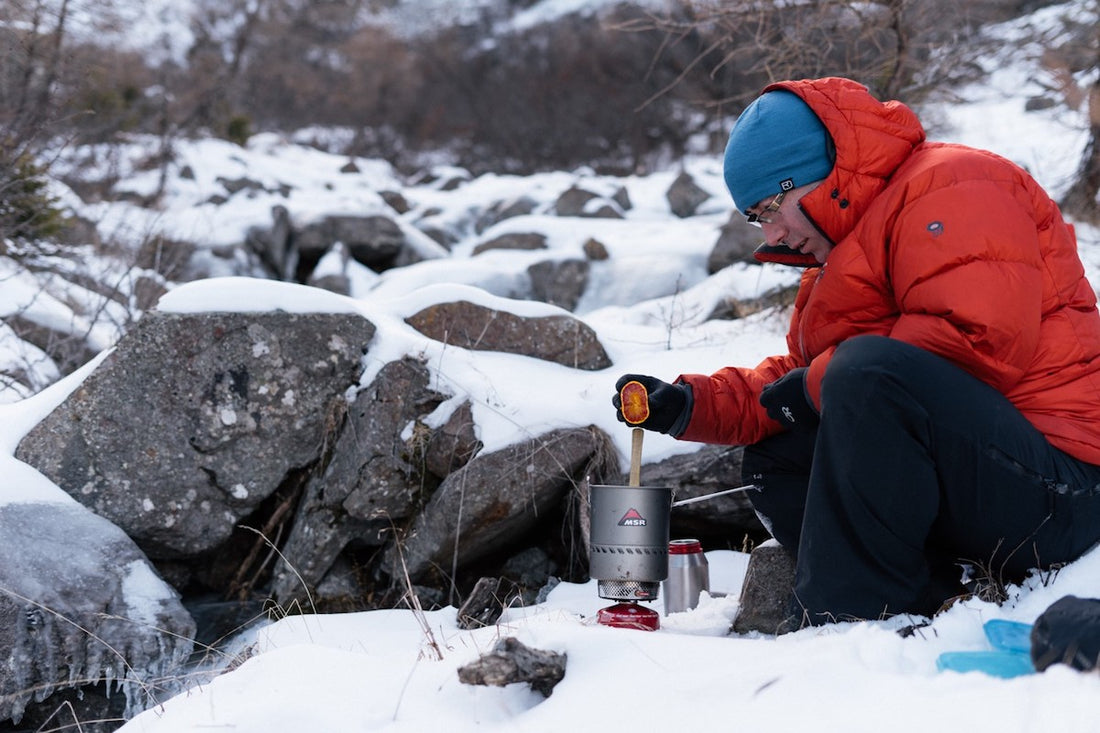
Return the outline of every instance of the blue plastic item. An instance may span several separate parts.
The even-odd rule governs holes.
[[[1029,656],[1014,652],[999,650],[988,651],[964,651],[943,653],[937,659],[936,666],[939,671],[971,672],[976,671],[1004,679],[1035,673]]]
[[[993,650],[946,652],[938,656],[936,664],[939,671],[971,672],[977,671],[996,677],[1005,679],[1034,673],[1035,669],[1030,658],[1030,624],[1000,620],[992,620],[984,624],[983,629]]]
[[[1032,625],[1024,623],[997,619],[989,621],[984,624],[984,631],[987,638],[993,647],[1000,650],[1019,652],[1030,654],[1031,646],[1030,638]]]

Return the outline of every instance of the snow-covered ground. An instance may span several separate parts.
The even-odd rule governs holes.
[[[449,191],[437,185],[406,186],[384,162],[359,160],[359,174],[339,173],[347,160],[262,134],[243,149],[218,141],[181,143],[176,153],[195,176],[173,178],[156,212],[122,204],[73,205],[113,236],[138,240],[156,231],[216,248],[240,242],[247,227],[270,224],[271,206],[281,204],[300,222],[327,213],[367,214],[386,210],[378,191],[399,189],[413,208],[399,221],[426,261],[381,275],[356,269],[350,298],[295,285],[239,278],[216,278],[178,287],[163,298],[159,307],[178,311],[220,309],[351,310],[364,313],[378,327],[366,379],[383,363],[407,353],[423,354],[441,391],[471,398],[486,451],[556,427],[596,424],[615,438],[625,466],[630,433],[615,421],[609,400],[617,375],[635,370],[668,378],[685,371],[709,372],[725,364],[751,365],[783,348],[784,322],[767,313],[733,322],[704,320],[722,296],[752,297],[796,277],[783,267],[732,267],[708,278],[705,261],[730,210],[717,159],[687,159],[684,167],[714,196],[697,216],[681,220],[671,214],[663,196],[677,171],[611,180],[583,170],[525,177],[483,176]],[[711,595],[694,611],[664,617],[657,633],[614,629],[595,624],[595,612],[609,603],[598,598],[595,585],[560,584],[538,606],[509,610],[497,625],[476,631],[459,630],[453,609],[294,616],[258,628],[210,657],[215,667],[239,652],[248,660],[217,678],[197,676],[169,688],[178,694],[123,726],[124,733],[172,733],[186,731],[421,731],[445,726],[447,730],[578,731],[631,727],[681,730],[994,731],[1099,731],[1100,677],[1058,668],[1010,680],[937,671],[936,658],[945,651],[986,649],[981,624],[994,618],[1028,622],[1063,595],[1100,596],[1100,550],[1054,575],[1035,575],[999,606],[973,599],[959,604],[907,639],[895,633],[908,619],[809,629],[779,637],[729,635],[747,556],[730,551],[710,551]],[[593,284],[577,314],[596,330],[615,365],[601,372],[584,372],[508,355],[446,349],[411,330],[402,319],[427,304],[461,297],[523,314],[561,313],[551,306],[508,297],[528,266],[541,259],[579,257],[590,236],[605,244],[610,259],[592,263]],[[928,111],[937,121],[933,137],[987,147],[1026,166],[1055,196],[1065,192],[1085,143],[1084,109],[1025,112],[1024,103],[1049,81],[1035,63],[1019,57],[992,60],[990,82],[960,92],[968,102]],[[501,689],[463,686],[455,671],[507,636],[568,655],[567,675],[547,700],[520,684]],[[21,490],[0,489],[0,501],[67,500],[59,489],[10,457],[21,436],[86,375],[92,366],[33,397],[0,406],[0,462]],[[576,182],[594,190],[625,188],[634,206],[623,220],[568,219],[545,214],[558,195]],[[541,208],[476,235],[472,219],[485,202],[521,195],[532,197]],[[539,252],[496,252],[471,257],[475,245],[501,233],[543,232],[550,249]],[[414,227],[430,207],[432,220],[468,232],[448,253]],[[1079,226],[1080,251],[1091,281],[1100,286],[1100,231]],[[239,193],[222,206],[204,202],[222,190],[217,178],[259,180],[269,192]],[[648,463],[695,447],[650,433],[643,452]],[[157,173],[134,170],[124,184],[129,191],[149,192]],[[5,284],[0,305],[21,308],[15,274]],[[1035,23],[1048,24],[1058,7],[1034,15]],[[62,298],[37,304],[64,311]]]
[[[1066,732],[1097,731],[1100,679],[1059,666],[1037,674],[1005,680],[980,673],[937,673],[935,659],[944,651],[985,649],[981,623],[994,617],[1030,621],[1052,601],[1067,593],[1094,594],[1100,577],[1100,554],[1094,553],[1044,587],[1037,578],[1002,607],[971,601],[949,610],[916,635],[904,639],[894,631],[903,622],[844,624],[777,637],[726,635],[744,570],[744,555],[723,551],[708,553],[713,589],[730,595],[704,599],[698,609],[665,617],[657,633],[597,625],[595,611],[609,603],[598,599],[594,585],[559,585],[540,606],[509,611],[497,625],[476,631],[458,630],[453,608],[420,614],[396,610],[343,615],[289,617],[251,636],[251,657],[238,668],[142,714],[122,728],[123,733],[166,733],[220,729],[249,733],[309,729],[329,731],[486,731],[545,732],[638,729],[689,731],[766,730],[925,733],[929,731]],[[567,674],[546,700],[522,683],[500,688],[460,684],[456,671],[506,637],[567,655]]]

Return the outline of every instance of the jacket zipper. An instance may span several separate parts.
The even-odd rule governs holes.
[[[805,305],[801,317],[799,318],[798,331],[798,344],[800,353],[806,366],[809,366],[811,360],[807,351],[804,340],[805,331],[804,327]],[[812,288],[816,289],[817,285],[824,274],[825,266],[824,262],[820,267],[813,281]],[[810,298],[814,295],[811,292],[806,301],[808,307]]]
[[[803,318],[800,318],[798,328],[798,343],[800,352],[804,363],[808,367],[811,361],[805,346],[804,339],[804,335]],[[813,227],[835,247],[837,245],[833,241],[817,224],[813,217],[806,212],[800,201],[797,205],[800,212]],[[813,283],[815,289],[823,275],[827,264],[827,256],[826,261],[822,263]],[[812,295],[812,291],[807,300],[805,305],[809,306],[809,300]],[[803,315],[806,312],[804,307]]]

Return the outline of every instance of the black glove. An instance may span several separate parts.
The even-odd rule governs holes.
[[[690,419],[693,402],[693,396],[690,386],[684,383],[669,384],[653,377],[634,374],[625,374],[617,380],[612,403],[617,411],[617,419],[621,422],[627,422],[623,415],[620,393],[624,385],[631,381],[637,381],[647,389],[649,416],[644,421],[633,426],[668,434],[677,437],[684,432]]]
[[[820,421],[819,415],[809,399],[806,389],[806,367],[794,369],[777,380],[765,386],[760,394],[759,402],[766,409],[768,416],[792,430],[808,430],[816,428]]]

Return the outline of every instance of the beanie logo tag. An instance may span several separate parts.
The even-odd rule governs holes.
[[[795,187],[794,184],[793,178],[788,178],[781,181],[779,185],[781,191],[786,192],[791,190]]]

